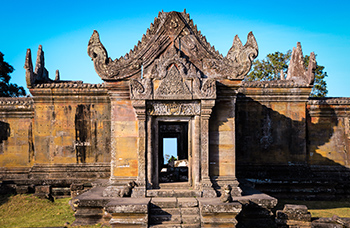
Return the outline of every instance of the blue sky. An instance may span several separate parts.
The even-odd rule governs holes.
[[[128,52],[142,37],[151,23],[161,10],[168,11],[181,11],[186,10],[210,43],[225,56],[231,46],[234,37],[237,33],[241,39],[245,43],[248,32],[253,31],[259,46],[259,54],[258,59],[262,59],[269,53],[277,51],[285,52],[295,47],[297,42],[301,42],[304,54],[308,54],[313,51],[317,54],[316,58],[319,65],[326,66],[325,70],[328,74],[327,82],[329,92],[328,96],[345,96],[350,97],[350,77],[348,56],[350,52],[350,1],[239,1],[130,1],[55,1],[9,1],[1,0],[0,18],[2,22],[0,40],[0,51],[4,53],[5,60],[16,68],[11,81],[25,87],[25,72],[23,68],[27,48],[32,49],[32,57],[35,62],[38,45],[42,43],[45,54],[45,63],[51,78],[54,78],[56,69],[60,70],[61,80],[81,80],[88,83],[102,83],[95,71],[87,52],[87,44],[94,28],[100,33],[101,40],[112,59],[118,58]]]

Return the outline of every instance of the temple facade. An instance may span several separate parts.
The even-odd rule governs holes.
[[[276,197],[331,198],[349,196],[350,141],[350,98],[309,98],[314,81],[315,57],[311,52],[308,69],[303,64],[303,55],[300,43],[293,49],[287,77],[280,80],[247,82],[244,78],[250,70],[252,62],[258,55],[258,45],[253,34],[249,32],[245,46],[236,35],[230,49],[225,57],[211,46],[186,12],[161,12],[136,46],[121,58],[112,61],[101,41],[98,32],[94,31],[88,44],[88,54],[92,59],[97,73],[104,82],[100,84],[88,84],[81,81],[62,81],[57,71],[55,80],[50,79],[44,64],[44,54],[41,45],[38,50],[35,69],[32,64],[31,51],[27,51],[25,63],[27,86],[32,96],[24,98],[0,98],[0,175],[3,188],[19,192],[36,192],[36,186],[49,186],[54,194],[69,194],[69,186],[82,184],[86,188],[91,188],[87,184],[99,179],[104,179],[99,186],[101,195],[98,202],[104,197],[110,199],[128,197],[146,200],[153,197],[179,197],[184,195],[201,198],[200,205],[220,206],[204,200],[221,197],[228,188],[230,197],[243,197],[247,194],[243,183]],[[171,159],[166,153],[166,138],[176,141],[176,155]],[[200,221],[204,224],[211,224],[211,218],[201,208]],[[233,205],[228,211],[236,216],[241,211],[241,206]],[[274,197],[266,198],[269,210],[275,205]],[[118,218],[113,217],[111,224],[118,223]],[[98,212],[108,206],[100,204]]]

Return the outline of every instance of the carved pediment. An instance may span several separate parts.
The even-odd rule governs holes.
[[[247,42],[244,46],[236,35],[233,44],[226,57],[224,57],[210,45],[186,12],[176,12],[160,12],[158,16],[150,26],[146,33],[134,48],[124,56],[114,60],[108,57],[108,53],[100,40],[98,32],[94,31],[90,39],[88,46],[88,53],[94,62],[95,70],[103,80],[107,81],[120,80],[128,78],[141,78],[141,70],[143,73],[144,77],[153,77],[154,69],[159,63],[159,59],[169,51],[173,46],[183,54],[206,78],[221,79],[243,79],[245,75],[250,71],[252,60],[258,56],[258,47],[253,34],[249,32]],[[181,66],[178,67],[181,74]]]
[[[180,100],[203,99],[216,99],[216,80],[214,79],[203,78],[203,73],[190,62],[188,60],[185,56],[180,56],[184,54],[178,50],[173,46],[160,58],[156,60],[151,72],[153,72],[145,78],[139,80],[137,79],[130,79],[130,87],[131,99],[165,100]]]
[[[155,99],[175,99],[173,98],[180,99],[192,99],[192,95],[188,87],[185,82],[181,76],[179,71],[175,65],[172,65],[168,71],[164,79],[162,80],[161,81],[159,86],[155,92]]]

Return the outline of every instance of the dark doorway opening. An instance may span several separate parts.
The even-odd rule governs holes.
[[[159,122],[159,162],[159,183],[180,182],[188,182],[188,122]]]

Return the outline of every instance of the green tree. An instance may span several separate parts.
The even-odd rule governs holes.
[[[266,81],[277,80],[281,78],[281,72],[285,75],[287,74],[288,66],[290,60],[291,54],[291,50],[289,50],[286,54],[279,52],[272,53],[267,55],[266,58],[261,61],[259,60],[255,60],[252,65],[252,68],[246,79],[248,81]]]
[[[281,79],[286,77],[288,71],[288,67],[292,51],[288,49],[287,53],[276,52],[267,55],[265,59],[261,60],[257,60],[253,61],[252,68],[250,72],[245,79],[247,81],[268,81]],[[315,79],[314,86],[310,95],[310,96],[315,97],[324,97],[328,94],[327,85],[325,79],[327,76],[327,72],[323,72],[325,67],[317,64],[315,72]],[[309,61],[309,56],[305,55],[304,59],[304,63],[307,69]]]
[[[0,97],[14,97],[23,96],[27,95],[23,87],[16,85],[18,84],[13,84],[9,82],[11,78],[10,74],[14,71],[14,69],[11,65],[4,61],[4,57],[3,59],[4,54],[0,52]]]

